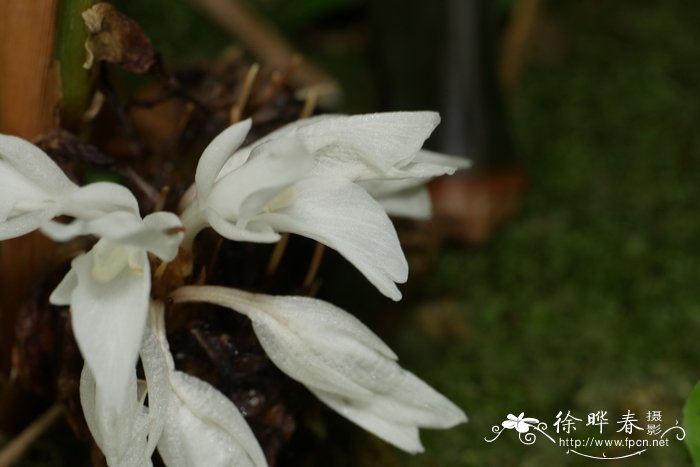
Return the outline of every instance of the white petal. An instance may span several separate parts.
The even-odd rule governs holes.
[[[78,277],[74,269],[71,268],[51,294],[49,298],[49,302],[54,305],[62,306],[66,306],[70,305],[73,291],[78,285]]]
[[[18,172],[46,192],[54,195],[65,194],[77,188],[49,156],[36,146],[20,138],[7,135],[0,135],[0,161],[5,161]]]
[[[263,224],[243,227],[239,227],[236,222],[231,222],[223,218],[213,210],[210,210],[207,217],[209,223],[214,230],[220,235],[231,240],[244,242],[271,243],[277,242],[281,237],[278,233],[273,230],[271,226]]]
[[[127,394],[121,406],[115,406],[112,401],[107,399],[97,386],[94,378],[86,364],[83,368],[80,383],[80,397],[86,421],[96,443],[105,455],[108,465],[123,467],[144,467],[151,466],[150,454],[146,449],[147,418],[137,398],[137,388],[135,370],[130,375]]]
[[[211,467],[250,466],[261,467],[267,465],[264,455],[252,432],[242,416],[233,403],[214,388],[205,382],[181,372],[175,372],[170,376],[175,396],[169,407],[168,419],[162,436],[158,444],[159,453],[168,467],[180,467],[203,466]]]
[[[120,211],[125,211],[139,217],[139,210],[137,201],[133,194],[125,187],[116,183],[104,182],[97,182],[82,187],[68,194],[62,198],[63,214],[86,220],[90,220],[108,213]]]
[[[180,219],[174,214],[167,212],[158,212],[148,215],[143,220],[138,216],[126,211],[116,211],[89,221],[78,219],[66,225],[51,221],[45,223],[40,230],[55,241],[66,241],[79,235],[92,234],[122,245],[140,248],[152,252],[164,261],[171,261],[177,254],[179,245],[184,235]]]
[[[251,318],[263,313],[269,315],[282,322],[301,335],[308,335],[312,329],[315,336],[321,338],[325,335],[342,336],[354,339],[366,346],[373,349],[389,359],[396,360],[397,356],[387,345],[358,319],[349,313],[330,303],[315,298],[296,296],[276,296],[251,293],[239,289],[217,286],[185,286],[176,290],[172,295],[174,302],[204,302],[230,308]]]
[[[417,435],[416,427],[447,428],[466,421],[466,417],[460,409],[417,377],[399,366],[395,360],[395,354],[375,335],[358,320],[339,308],[316,299],[300,297],[275,297],[212,286],[179,288],[172,296],[175,302],[200,301],[226,306],[246,315],[252,320],[255,333],[270,359],[286,374],[305,385],[331,407],[375,434],[410,452],[418,452],[421,448]]]
[[[182,287],[172,297],[177,301],[204,301],[228,307],[247,315],[252,321],[256,335],[268,355],[279,368],[291,377],[305,384],[331,391],[342,391],[355,397],[370,396],[370,392],[354,381],[355,375],[347,372],[345,367],[338,365],[333,359],[334,355],[346,349],[349,361],[353,359],[352,351],[363,352],[368,347],[357,344],[364,341],[395,358],[393,352],[356,319],[327,303],[318,300],[299,297],[276,297],[249,293],[238,290],[212,286],[208,287]]]
[[[73,259],[72,266],[78,281],[66,279],[68,283],[76,283],[70,298],[72,325],[77,343],[86,362],[95,378],[98,389],[116,408],[122,404],[128,390],[129,378],[134,369],[142,339],[148,308],[150,288],[150,267],[145,251],[133,251],[129,253],[116,250],[124,247],[109,245],[108,241],[102,239],[90,252]],[[117,271],[107,270],[118,255],[129,254],[128,260],[120,259],[125,266]],[[54,298],[64,298],[66,290],[60,286]],[[105,264],[101,264],[97,254],[106,249]]]
[[[87,230],[86,222],[82,220],[76,220],[69,223],[62,223],[51,220],[47,220],[41,224],[40,228],[41,232],[55,242],[66,242],[78,236],[87,234]]]
[[[414,156],[440,121],[439,114],[432,112],[388,112],[353,116],[339,115],[323,115],[295,121],[267,135],[250,146],[239,150],[243,159],[258,145],[276,139],[292,136],[299,137],[310,150],[315,153],[317,165],[314,171],[317,175],[330,176],[341,176],[353,180],[377,177],[396,165],[404,163]],[[232,160],[222,168],[220,178],[235,169]]]
[[[258,145],[247,162],[221,179],[217,181],[209,196],[208,205],[222,217],[231,220],[238,220],[247,221],[262,210],[272,199],[310,171],[313,165],[313,156],[301,143],[298,138],[284,138],[271,141],[265,144]]]
[[[56,241],[67,241],[79,235],[94,235],[100,237],[116,240],[123,236],[127,236],[137,231],[142,228],[142,220],[139,216],[127,211],[114,211],[93,219],[85,218],[78,218],[67,224],[63,224],[53,221],[47,222],[41,227],[41,231],[50,238]]]
[[[364,410],[353,405],[352,401],[336,395],[316,390],[311,391],[323,402],[334,410],[354,423],[400,449],[413,454],[423,452],[424,449],[420,440],[417,427],[386,419],[372,412]]]
[[[162,434],[168,413],[168,407],[171,399],[170,370],[168,358],[161,347],[158,338],[151,329],[147,327],[140,353],[146,379],[148,395],[148,443],[146,450],[148,457],[152,455]]]
[[[251,126],[251,120],[249,119],[237,123],[225,130],[214,139],[207,147],[200,158],[197,168],[195,178],[195,183],[198,195],[200,199],[206,199],[209,195],[218,174],[225,163],[243,142],[249,131]]]
[[[380,292],[394,300],[400,300],[401,294],[394,283],[404,283],[408,275],[408,266],[400,246],[396,232],[384,209],[360,187],[342,179],[320,179],[314,178],[304,180],[295,185],[295,200],[290,206],[277,212],[258,216],[254,221],[272,225],[277,231],[295,233],[318,241],[336,250],[362,272],[369,281],[378,288]]]
[[[450,401],[412,373],[407,371],[394,362],[385,362],[384,367],[380,367],[372,373],[384,375],[382,379],[375,377],[364,383],[374,391],[374,398],[355,404],[358,410],[362,408],[390,420],[426,428],[445,429],[467,421],[466,416],[462,410]]]
[[[394,216],[422,220],[429,219],[432,214],[432,204],[430,194],[425,187],[420,186],[415,188],[377,196],[375,198],[390,216]]]
[[[22,213],[0,223],[0,241],[18,237],[33,231],[58,214],[59,210],[59,205],[51,202],[47,207]]]
[[[471,167],[471,161],[463,157],[451,156],[426,150],[420,150],[415,155],[408,163],[402,166],[394,168],[387,173],[393,178],[409,177],[426,178],[432,178],[444,175],[450,175],[459,170]]]
[[[60,198],[78,189],[76,185],[72,183],[54,162],[39,148],[20,138],[0,134],[0,200],[0,240],[21,236],[38,228],[61,211]]]
[[[341,147],[341,151],[336,153],[334,159],[338,159],[339,152],[347,162],[353,159],[349,157],[352,150],[356,151],[359,159],[383,172],[387,171],[392,167],[405,161],[418,151],[440,121],[439,114],[432,112],[393,112],[331,118],[303,128],[299,131],[308,138],[318,139],[317,146]]]
[[[121,244],[142,248],[151,252],[164,261],[172,261],[177,255],[179,246],[184,235],[181,221],[175,214],[168,212],[156,212],[145,217],[141,227],[134,232],[114,239]]]

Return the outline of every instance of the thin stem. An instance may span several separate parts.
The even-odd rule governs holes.
[[[9,466],[19,461],[29,447],[54,423],[58,420],[63,411],[62,406],[57,403],[35,420],[17,436],[0,451],[0,466]]]
[[[325,249],[325,245],[317,242],[314,251],[308,270],[303,282],[303,287],[306,288],[310,286],[313,282],[317,275],[323,256]]]
[[[243,111],[248,101],[252,88],[252,86],[258,73],[260,68],[259,64],[255,63],[249,68],[235,104],[232,107],[230,111],[230,124],[232,125],[240,121],[242,116]]]
[[[313,113],[318,99],[318,95],[317,91],[313,89],[309,89],[306,95],[304,105],[301,112],[300,111],[299,119],[309,118]]]
[[[273,275],[277,270],[278,268],[287,246],[289,238],[289,233],[283,233],[280,239],[275,246],[267,266],[266,273],[268,277]]]
[[[190,251],[192,250],[192,246],[196,235],[208,225],[204,212],[195,205],[189,205],[180,216],[185,232],[181,245],[185,250]]]

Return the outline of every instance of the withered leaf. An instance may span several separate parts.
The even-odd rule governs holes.
[[[105,2],[96,4],[81,14],[88,32],[86,43],[87,58],[84,67],[89,69],[95,61],[103,61],[120,65],[128,71],[141,74],[149,70],[157,60],[157,53],[150,40],[138,24],[132,19],[118,11],[112,4]]]

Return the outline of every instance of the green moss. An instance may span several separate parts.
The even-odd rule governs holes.
[[[512,100],[514,121],[530,186],[521,212],[484,248],[445,250],[424,290],[424,300],[453,297],[471,334],[461,342],[439,342],[412,326],[401,332],[398,352],[405,364],[456,400],[472,416],[470,424],[452,431],[426,434],[427,454],[414,458],[401,458],[401,466],[591,465],[584,459],[570,456],[541,442],[528,447],[505,435],[492,445],[482,439],[509,413],[525,412],[551,423],[559,410],[572,410],[584,416],[590,410],[604,409],[610,412],[664,410],[666,426],[681,418],[683,403],[698,378],[700,302],[698,256],[700,227],[698,169],[700,165],[700,137],[694,129],[700,119],[700,70],[696,4],[642,2],[631,9],[629,2],[569,2],[550,6],[547,21],[562,33],[566,49],[562,57],[546,60],[535,53]],[[623,465],[688,465],[690,461],[683,443],[675,442],[671,447],[652,449]]]

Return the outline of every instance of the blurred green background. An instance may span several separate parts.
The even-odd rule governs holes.
[[[700,3],[679,0],[549,1],[542,4],[529,44],[522,74],[505,101],[517,154],[528,181],[521,209],[484,244],[467,247],[451,244],[441,250],[430,272],[416,280],[392,340],[403,364],[441,391],[467,411],[471,422],[452,430],[423,433],[427,453],[412,458],[370,438],[359,453],[361,465],[440,466],[488,466],[595,465],[596,461],[575,456],[541,438],[533,446],[522,445],[510,431],[491,444],[483,440],[510,413],[536,417],[551,425],[558,411],[571,410],[579,419],[596,410],[608,410],[611,434],[622,413],[631,409],[645,427],[647,410],[662,410],[664,428],[681,420],[683,403],[700,376],[700,274],[698,263],[700,244],[700,137],[697,128],[700,117]],[[423,2],[424,16],[416,17],[420,1],[404,3],[361,0],[257,0],[248,4],[274,23],[295,46],[341,82],[345,94],[339,110],[358,112],[398,109],[398,105],[440,107],[441,95],[426,84],[434,74],[431,52],[440,55],[442,20],[430,2]],[[115,1],[144,27],[170,67],[217,56],[232,40],[186,0]],[[691,464],[684,444],[672,439],[669,448],[652,448],[636,458],[610,462],[620,466],[679,466]],[[429,25],[416,31],[401,57],[383,48],[392,28],[401,23]],[[501,32],[515,2],[501,0],[494,5],[496,30]],[[629,452],[606,450],[609,457]]]

